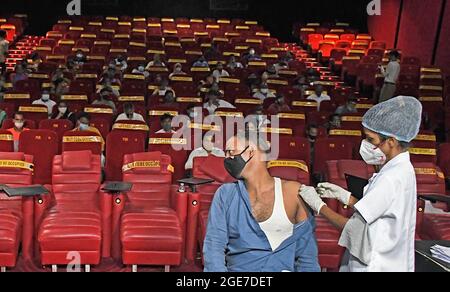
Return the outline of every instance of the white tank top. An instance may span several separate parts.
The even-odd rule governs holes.
[[[270,244],[273,252],[288,238],[292,236],[294,226],[287,216],[284,204],[282,185],[280,178],[275,178],[275,196],[274,201],[273,212],[270,218],[264,222],[259,223],[260,228],[262,229],[266,236]]]

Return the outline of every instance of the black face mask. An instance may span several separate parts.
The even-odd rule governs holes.
[[[242,158],[242,154],[250,147],[248,147],[238,155],[235,155],[234,158],[226,158],[224,161],[224,166],[227,171],[233,178],[238,179],[242,179],[241,175],[243,170],[248,163],[252,158],[251,158],[247,161],[246,161]]]
[[[318,136],[308,135],[310,140],[314,141],[318,138],[316,137]]]

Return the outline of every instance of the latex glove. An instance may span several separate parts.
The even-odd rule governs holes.
[[[336,199],[342,203],[342,204],[347,205],[349,204],[351,193],[344,189],[336,185],[328,183],[320,183],[319,185],[318,183],[317,191],[321,197],[322,198]]]
[[[322,201],[322,200],[319,195],[316,191],[314,187],[310,187],[305,185],[302,185],[299,192],[300,197],[303,199],[306,204],[310,206],[313,211],[317,214],[320,214],[320,211],[322,207],[327,205]]]

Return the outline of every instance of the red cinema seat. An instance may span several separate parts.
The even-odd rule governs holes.
[[[48,110],[47,106],[43,105],[29,105],[27,106],[20,106],[18,111],[23,114],[25,119],[29,120],[33,120],[37,125],[42,120],[48,119]]]
[[[267,167],[271,176],[280,178],[284,180],[293,181],[299,182],[306,185],[310,185],[310,181],[309,168],[307,164],[303,161],[299,160],[276,160],[268,162]]]
[[[430,162],[436,164],[437,162],[437,148],[436,137],[434,133],[422,132],[412,141],[412,145],[409,150],[411,157],[411,162]]]
[[[189,194],[188,209],[188,219],[186,231],[186,258],[189,260],[194,260],[199,246],[201,252],[203,249],[203,242],[206,235],[206,230],[208,218],[209,210],[211,204],[215,193],[220,186],[225,183],[230,183],[235,181],[224,168],[224,158],[216,157],[212,155],[206,157],[194,157],[192,174],[194,178],[211,179],[215,180],[212,183],[204,185],[198,186],[196,192]]]
[[[362,130],[339,129],[338,129],[334,129],[336,130],[332,130],[328,133],[330,138],[335,138],[341,141],[347,141],[352,144],[353,152],[353,156],[355,159],[359,158],[359,151],[362,139]]]
[[[289,159],[305,161],[309,167],[310,164],[310,145],[308,139],[303,137],[299,137],[286,135],[279,135],[279,159]],[[276,146],[275,141],[272,141],[271,146],[272,149]]]
[[[293,135],[299,137],[303,137],[305,133],[306,123],[306,116],[304,113],[296,112],[290,112],[288,113],[278,113],[277,116],[279,119],[279,127],[281,128],[285,128],[292,129],[293,133]]]
[[[184,167],[188,157],[188,149],[189,143],[190,138],[172,138],[173,134],[150,134],[148,145],[148,152],[160,151],[162,153],[171,157],[173,165],[175,169],[173,174],[174,180],[178,180],[185,177],[185,169]]]
[[[84,108],[84,112],[89,113],[92,119],[99,118],[109,122],[109,125],[113,124],[112,123],[114,112],[112,108],[106,105],[92,105]]]
[[[102,152],[103,139],[98,134],[94,132],[84,131],[69,131],[64,133],[62,141],[62,152],[81,151],[85,151],[87,150],[91,152],[96,155],[100,155]]]
[[[439,146],[439,160],[438,158],[440,168],[442,169],[444,173],[446,178],[450,178],[450,143],[444,143],[440,145]]]
[[[59,143],[57,134],[55,132],[48,130],[32,130],[21,133],[19,141],[19,152],[21,152],[34,157],[35,168],[33,178],[33,183],[43,185],[52,183],[51,176],[51,170],[53,158],[59,151]]]
[[[74,127],[73,123],[69,120],[61,119],[56,120],[52,119],[48,119],[40,121],[39,125],[39,129],[45,130],[49,130],[54,131],[57,135],[58,139],[58,143],[61,147],[61,143],[64,133],[70,130]],[[59,149],[61,148],[60,146]]]
[[[11,198],[0,192],[0,266],[2,270],[7,268],[14,267],[16,264],[20,246],[22,246],[22,254],[25,259],[31,260],[32,254],[33,222],[33,198],[29,197],[19,197]],[[20,153],[12,153],[0,152],[0,183],[8,185],[10,187],[22,187],[32,185],[33,157]],[[8,164],[7,161],[14,161],[14,165]]]
[[[348,160],[352,159],[353,151],[352,144],[348,142],[341,139],[329,138],[318,138],[314,145],[314,150],[313,167],[314,165],[313,173],[319,173],[326,181],[325,175],[327,171],[327,161],[336,160]]]
[[[78,252],[81,265],[87,265],[87,269],[92,265],[99,265],[103,250],[109,255],[110,238],[109,234],[111,222],[107,216],[111,211],[111,196],[99,192],[101,185],[101,166],[100,157],[88,151],[77,151],[75,152],[66,152],[55,157],[53,161],[52,178],[52,190],[51,195],[42,196],[35,209],[38,229],[37,237],[42,265],[52,265],[52,270],[56,270],[56,265],[67,265],[72,259],[66,255],[71,252]]]
[[[335,43],[332,41],[323,41],[319,43],[319,53],[320,53],[322,58],[326,59],[330,58],[331,54],[331,52],[335,47]]]
[[[115,242],[113,246],[113,255],[121,257],[124,264],[133,266],[133,270],[137,270],[137,265],[164,265],[167,272],[171,266],[181,265],[184,252],[184,236],[186,212],[187,194],[179,192],[175,194],[172,187],[172,168],[170,157],[159,152],[149,152],[125,155],[123,162],[123,181],[133,183],[132,190],[120,198],[120,203],[114,204],[113,219],[113,232]]]
[[[127,130],[115,130],[110,133],[107,137],[106,142],[106,158],[105,173],[107,181],[120,181],[122,178],[122,173],[123,159],[124,155],[128,154],[139,153],[145,152],[145,148],[146,138],[142,136],[139,132]]]
[[[320,42],[323,41],[323,35],[321,34],[309,34],[308,37],[308,43],[311,47],[313,51],[317,51],[319,48]]]
[[[96,117],[91,119],[90,124],[93,127],[97,128],[99,131],[104,140],[105,140],[108,135],[110,132],[111,128],[111,124],[110,120],[102,118]]]
[[[14,143],[12,134],[9,131],[5,130],[0,130],[0,152],[14,152]]]

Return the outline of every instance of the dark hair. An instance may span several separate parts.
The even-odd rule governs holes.
[[[125,110],[129,110],[134,109],[134,104],[130,102],[126,102],[128,103],[124,103],[123,108]]]
[[[396,50],[393,50],[389,52],[389,56],[392,56],[398,59],[400,57],[400,53]]]
[[[338,114],[332,114],[331,116],[330,114],[329,120],[331,120],[335,117],[338,117],[340,120],[341,116]]]
[[[163,114],[160,118],[160,122],[162,122],[167,119],[168,119],[172,120],[173,118],[173,116],[168,113]]]
[[[6,38],[7,34],[5,30],[0,30],[0,37],[2,38]]]
[[[307,127],[307,131],[312,130],[310,129],[314,128],[318,129],[318,125],[316,124],[309,124]]]
[[[89,113],[84,112],[80,112],[77,117],[77,120],[80,120],[81,118],[85,118],[89,120],[90,122],[91,118],[91,115],[90,117]]]
[[[411,147],[411,143],[403,141],[401,141],[397,140],[401,149],[404,150],[406,150],[410,148]],[[379,139],[383,142],[387,140],[392,137],[390,137],[382,134],[377,133],[377,135],[381,138]]]
[[[19,115],[23,117],[25,115],[21,112],[15,112],[14,115],[14,120],[17,114],[18,115]]]
[[[112,89],[108,87],[105,87],[101,89],[99,93],[102,94],[105,92],[112,92]]]

